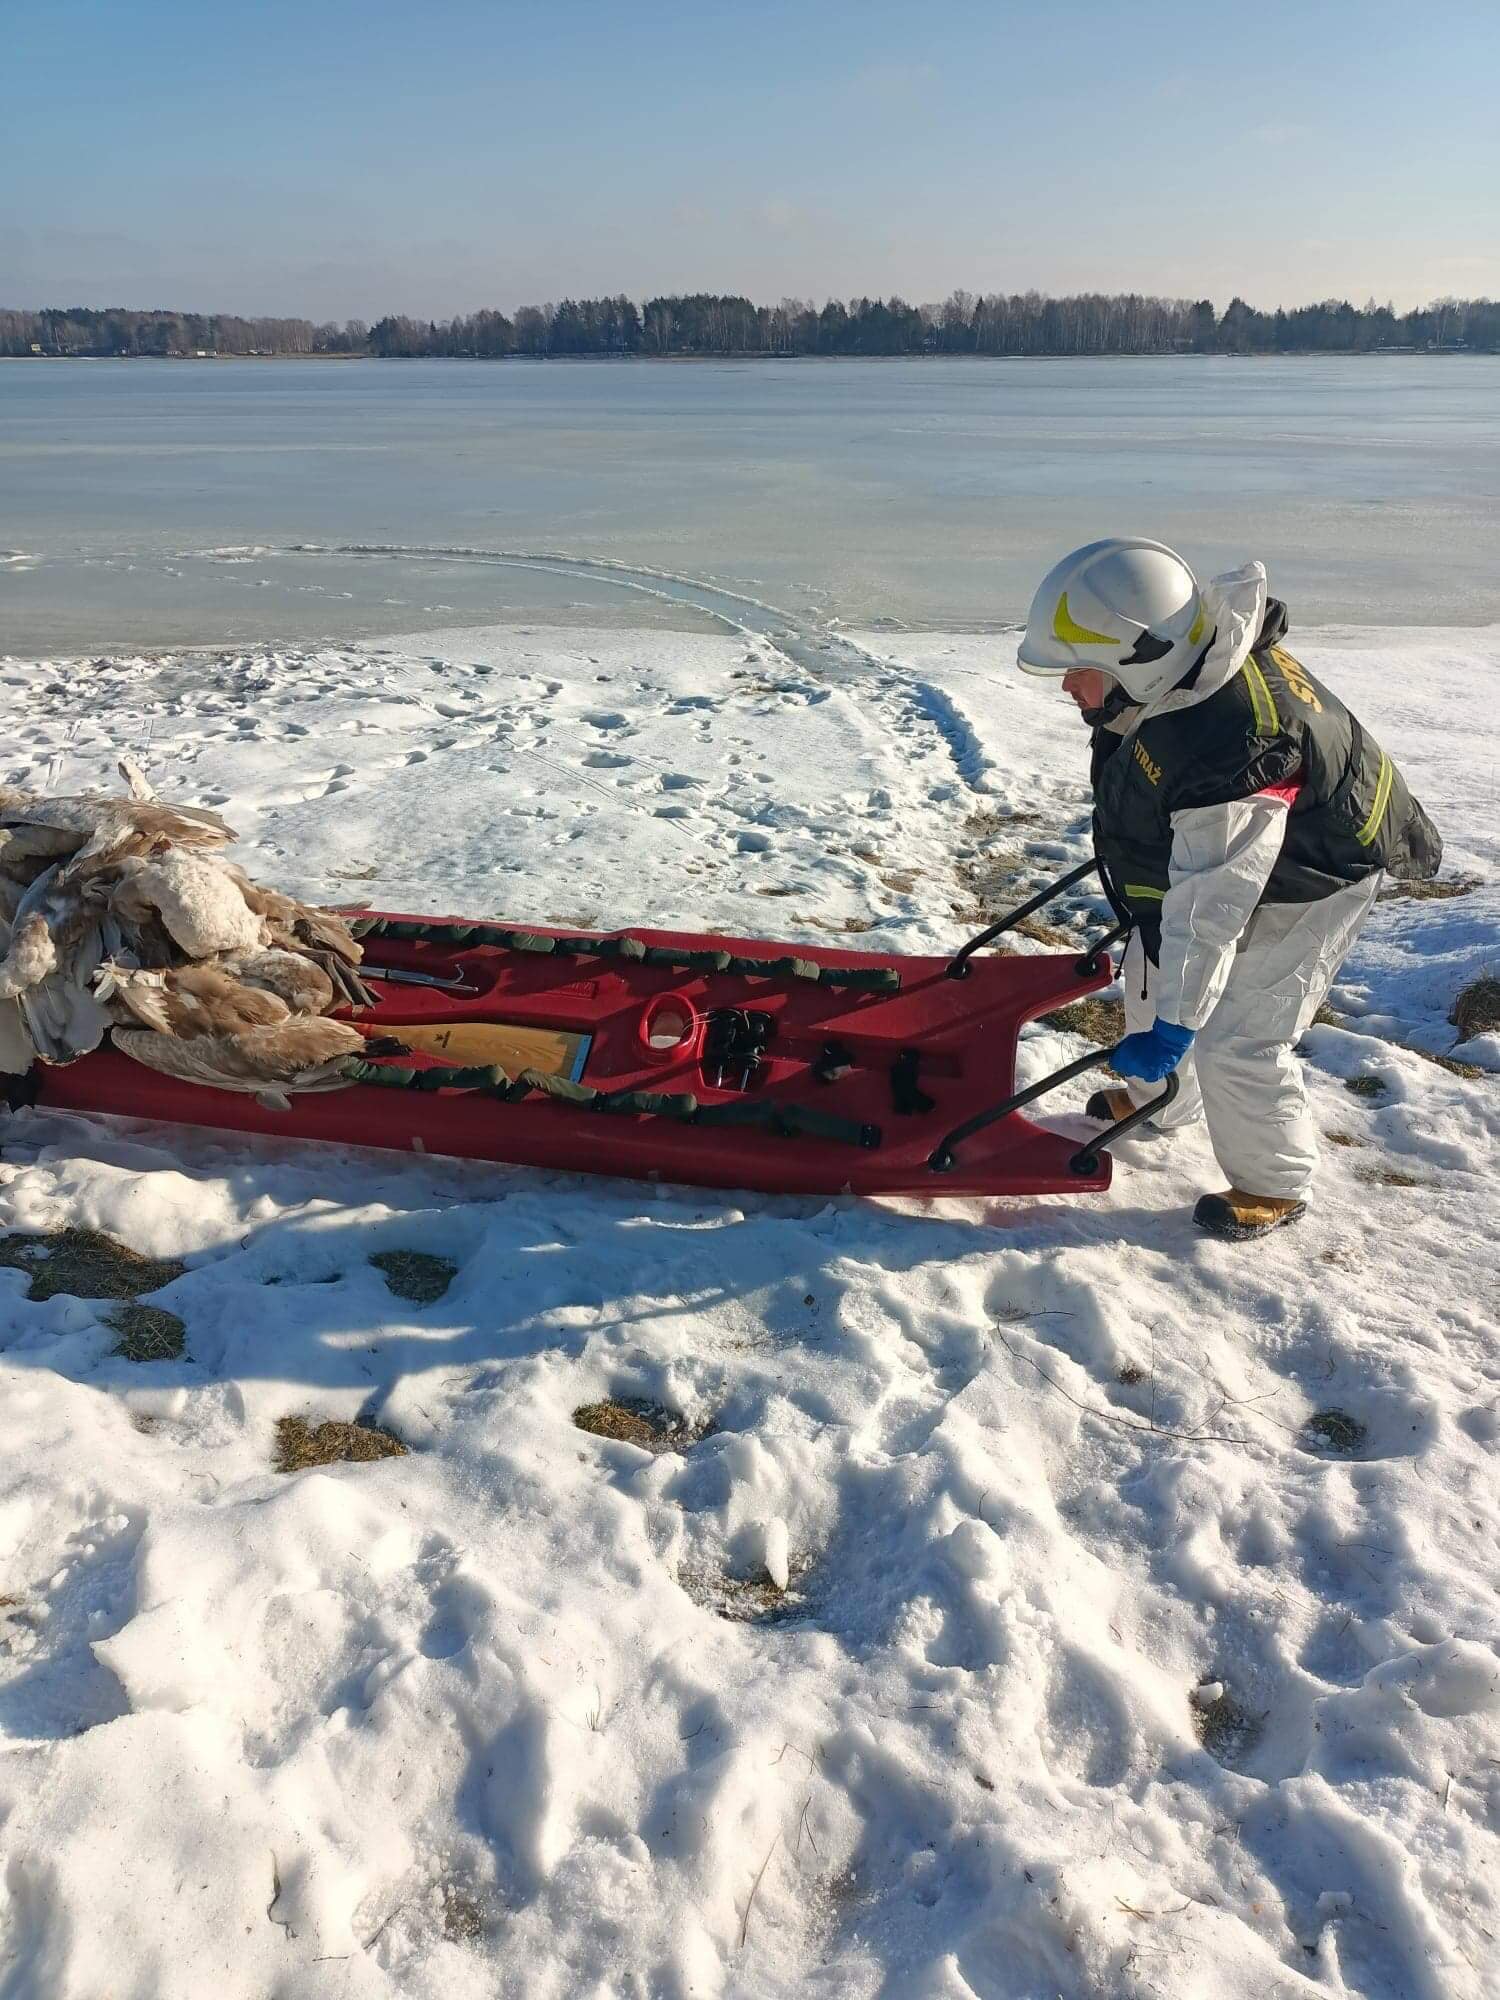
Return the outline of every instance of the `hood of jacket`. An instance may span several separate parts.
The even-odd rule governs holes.
[[[1137,721],[1190,708],[1208,699],[1234,678],[1257,645],[1273,643],[1285,633],[1289,622],[1284,604],[1268,597],[1266,572],[1263,564],[1256,560],[1215,577],[1202,587],[1201,595],[1205,611],[1214,624],[1214,636],[1190,683],[1172,688],[1139,713]]]
[[[1242,668],[1247,657],[1256,649],[1280,643],[1289,629],[1289,616],[1285,602],[1268,596],[1266,570],[1261,562],[1253,561],[1215,577],[1202,587],[1201,594],[1206,613],[1214,620],[1214,635],[1189,685],[1178,685],[1147,706],[1128,706],[1100,726],[1114,735],[1127,736],[1149,718],[1194,707],[1222,689]]]

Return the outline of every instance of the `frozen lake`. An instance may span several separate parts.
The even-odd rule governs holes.
[[[64,362],[0,365],[1,646],[9,653],[375,635],[427,625],[518,621],[711,627],[712,584],[787,611],[798,623],[980,630],[1020,619],[1037,576],[1060,551],[1096,534],[1144,531],[1176,544],[1205,571],[1262,556],[1298,623],[1452,625],[1500,622],[1500,357],[1318,359],[1155,359],[731,363]],[[467,558],[462,551],[572,557],[562,570]]]

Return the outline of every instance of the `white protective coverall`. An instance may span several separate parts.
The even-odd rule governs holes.
[[[1125,953],[1122,975],[1128,1031],[1149,1029],[1156,1018],[1198,1031],[1195,1045],[1179,1066],[1179,1096],[1153,1123],[1167,1132],[1205,1116],[1214,1153],[1233,1189],[1276,1199],[1303,1199],[1316,1170],[1317,1144],[1294,1045],[1310,1024],[1375,902],[1380,874],[1312,903],[1259,905],[1284,839],[1291,796],[1268,791],[1243,800],[1174,813],[1169,888],[1163,902],[1159,964],[1152,966],[1136,934]],[[1147,708],[1129,711],[1116,726],[1127,738],[1146,717],[1192,707],[1218,691],[1239,672],[1263,624],[1267,592],[1263,566],[1253,562],[1204,586],[1203,599],[1218,630],[1193,688],[1171,690]],[[1131,1079],[1125,1084],[1133,1103],[1144,1106],[1163,1086]]]

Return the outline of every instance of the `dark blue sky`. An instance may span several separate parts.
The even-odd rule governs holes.
[[[144,0],[59,0],[11,12],[6,34],[6,173],[0,213],[0,305],[111,303],[370,316],[389,309],[436,313],[606,290],[741,288],[760,298],[897,291],[919,301],[951,290],[1124,288],[1269,302],[1500,293],[1500,6],[1351,0],[1229,8],[1154,0],[1139,6],[805,0],[536,4]]]

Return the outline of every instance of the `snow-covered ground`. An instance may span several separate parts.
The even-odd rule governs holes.
[[[24,1272],[0,1271],[0,1993],[7,2000],[322,2000],[385,1995],[571,2000],[969,2000],[1477,1999],[1500,1991],[1500,1194],[1500,1083],[1435,1067],[1457,987],[1500,960],[1500,632],[1320,634],[1299,646],[1395,751],[1449,839],[1449,872],[1481,883],[1452,902],[1385,901],[1305,1050],[1315,1109],[1331,1143],[1315,1213],[1294,1231],[1236,1250],[1197,1237],[1190,1202],[1218,1180],[1202,1137],[1127,1145],[1109,1198],[1004,1203],[748,1200],[20,1113],[4,1128],[0,1222],[13,1231],[92,1227],[187,1270],[152,1298],[187,1323],[184,1359],[126,1361],[100,1301],[28,1298]],[[253,873],[324,900],[574,923],[665,922],[905,949],[953,945],[971,920],[975,873],[1039,882],[1083,851],[1084,742],[1060,696],[1007,672],[1005,642],[929,635],[809,639],[513,630],[319,651],[4,664],[6,781],[81,790],[133,750],[165,797],[225,808]],[[288,1475],[272,1470],[276,1421],[289,1415],[384,1424],[409,1455]],[[620,1396],[661,1404],[707,1434],[661,1456],[575,1428],[575,1407]],[[449,1257],[457,1276],[436,1304],[403,1304],[368,1259],[400,1248]],[[1039,1073],[1082,1045],[1038,1028],[1025,1059]]]

